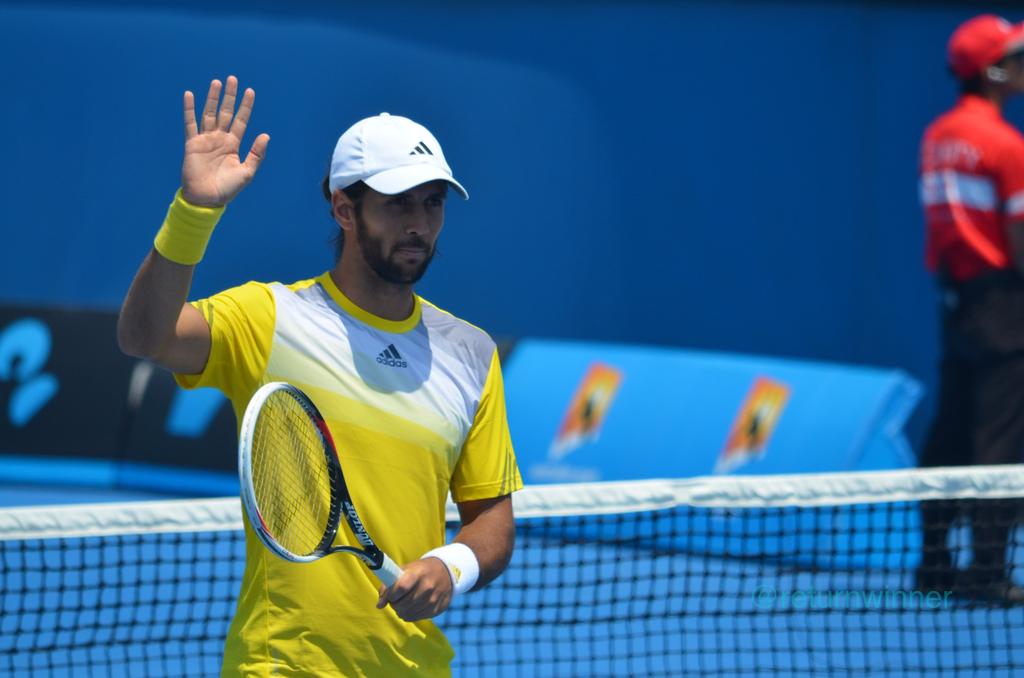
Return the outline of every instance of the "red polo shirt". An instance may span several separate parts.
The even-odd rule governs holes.
[[[998,108],[989,101],[974,95],[964,95],[955,107],[935,120],[926,130],[922,143],[920,173],[920,193],[926,220],[926,264],[932,271],[943,267],[954,279],[962,281],[992,270],[1011,267],[1013,260],[1008,234],[1008,224],[1024,220],[1024,137],[1004,120]]]

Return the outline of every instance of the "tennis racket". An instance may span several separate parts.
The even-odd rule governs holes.
[[[350,553],[360,558],[387,587],[393,585],[402,572],[396,563],[376,546],[360,519],[345,482],[336,449],[325,420],[310,399],[298,388],[282,382],[272,382],[263,386],[253,395],[244,414],[239,440],[239,469],[242,499],[248,519],[258,537],[269,550],[283,559],[294,562],[310,562],[336,552]],[[362,548],[333,545],[343,515]]]

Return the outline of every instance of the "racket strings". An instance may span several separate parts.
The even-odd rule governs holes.
[[[257,505],[268,531],[279,544],[292,553],[304,556],[314,553],[324,539],[330,517],[332,483],[321,436],[316,426],[300,403],[289,393],[280,391],[272,394],[264,405],[255,426],[252,452],[253,482]]]

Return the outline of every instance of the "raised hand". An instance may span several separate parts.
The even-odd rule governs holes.
[[[184,95],[185,149],[182,171],[182,196],[189,203],[201,206],[225,206],[252,180],[265,155],[270,136],[262,133],[254,141],[244,161],[240,160],[239,149],[252,111],[255,95],[253,88],[246,89],[236,114],[234,110],[239,81],[233,76],[228,76],[223,98],[218,107],[222,85],[219,80],[212,80],[202,115],[201,128],[197,126],[193,93],[187,90]]]

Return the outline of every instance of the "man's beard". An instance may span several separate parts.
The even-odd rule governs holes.
[[[394,245],[391,252],[392,257],[397,249],[405,247],[423,249],[426,254],[421,263],[412,267],[399,265],[392,260],[390,256],[385,255],[385,245],[382,239],[372,237],[361,218],[357,215],[355,221],[356,235],[364,261],[381,279],[394,284],[413,284],[419,281],[425,273],[436,251],[427,242],[418,236],[410,236]]]

